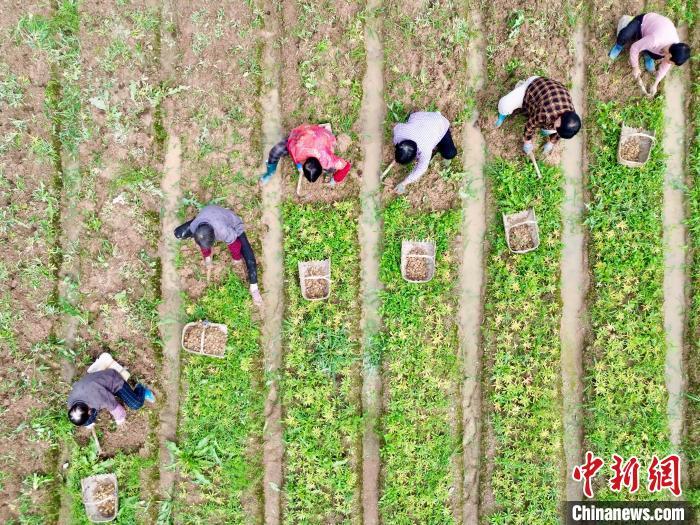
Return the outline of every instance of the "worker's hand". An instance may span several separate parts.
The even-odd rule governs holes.
[[[531,154],[532,153],[534,148],[533,144],[531,140],[527,141],[524,141],[523,146],[523,152],[527,155]]]
[[[552,142],[548,141],[543,145],[542,151],[544,155],[548,155],[552,152],[554,148],[554,144]]]
[[[650,89],[647,94],[650,98],[655,96],[657,93],[657,84],[655,84],[651,86]]]
[[[263,305],[263,300],[261,295],[257,284],[251,284],[250,287],[250,293],[254,304],[258,307],[262,307]]]
[[[641,70],[637,69],[634,69],[633,72],[633,78],[638,81],[641,79]]]
[[[404,194],[406,190],[406,187],[404,183],[400,183],[395,187],[394,191],[398,194]]]
[[[89,430],[93,430],[95,428],[95,424],[93,423],[92,423],[88,425],[87,424],[85,428]]]
[[[211,279],[211,274],[213,265],[212,258],[213,257],[209,256],[204,259],[206,272],[206,279],[207,283],[209,283]]]

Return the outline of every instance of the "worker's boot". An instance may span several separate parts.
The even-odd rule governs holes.
[[[499,115],[496,123],[495,126],[497,128],[501,126],[507,117],[507,115],[503,115],[499,113]]]
[[[656,68],[655,60],[650,56],[648,54],[644,54],[644,61],[646,70],[650,73],[654,73]]]
[[[609,58],[613,60],[617,58],[624,48],[625,47],[618,44],[615,44],[609,53]]]

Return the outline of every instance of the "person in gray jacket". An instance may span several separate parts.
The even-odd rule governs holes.
[[[152,391],[138,383],[133,390],[116,370],[107,369],[87,374],[74,384],[67,401],[69,419],[74,425],[91,427],[97,418],[99,411],[103,409],[109,411],[118,426],[126,420],[126,412],[121,402],[133,410],[138,410],[143,406],[144,402],[155,403],[155,397]]]
[[[203,208],[195,218],[177,227],[174,233],[177,239],[185,239],[193,237],[200,249],[205,262],[208,282],[210,280],[212,261],[212,247],[215,241],[222,241],[226,243],[233,260],[237,261],[244,259],[247,268],[250,292],[254,303],[258,306],[262,306],[262,298],[259,291],[257,281],[257,267],[254,253],[245,233],[244,224],[240,217],[230,210],[214,205],[210,205]]]

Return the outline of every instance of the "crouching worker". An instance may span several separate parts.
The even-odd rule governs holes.
[[[650,96],[654,96],[660,83],[674,64],[679,66],[685,63],[690,57],[690,48],[687,44],[681,43],[676,27],[670,19],[657,13],[646,13],[634,17],[627,15],[621,17],[618,23],[616,43],[609,53],[609,57],[614,60],[622,51],[626,45],[631,43],[629,57],[634,77],[644,93]],[[644,58],[645,68],[650,73],[656,72],[655,80],[648,93],[641,78],[641,72],[639,66],[639,58],[640,52]],[[657,71],[655,63],[661,61]]]
[[[205,262],[207,281],[210,280],[212,264],[212,247],[215,241],[221,241],[225,242],[234,261],[245,260],[248,275],[250,294],[256,306],[262,306],[262,299],[258,287],[256,260],[251,246],[246,236],[244,224],[240,217],[230,210],[214,205],[210,205],[203,208],[195,218],[177,227],[174,232],[177,239],[185,239],[193,237],[200,249]]]
[[[74,425],[91,427],[97,419],[99,411],[103,409],[109,411],[118,426],[126,420],[126,412],[122,403],[132,410],[138,410],[143,406],[144,402],[155,403],[154,393],[140,383],[133,390],[117,371],[112,369],[107,369],[87,374],[73,385],[67,401],[69,419]]]
[[[288,153],[299,171],[301,171],[306,179],[310,182],[314,182],[325,172],[333,175],[330,181],[331,186],[343,181],[351,169],[351,163],[335,155],[334,150],[336,138],[326,126],[305,124],[293,129],[287,138],[281,141],[270,150],[267,163],[267,171],[261,178],[262,183],[267,182],[276,171],[279,160]]]
[[[401,194],[405,192],[407,185],[418,181],[428,169],[431,158],[438,151],[445,160],[449,161],[458,154],[450,132],[450,122],[439,112],[416,112],[410,114],[407,122],[396,124],[393,130],[393,143],[395,147],[395,162],[404,165],[417,161],[409,175],[394,188],[396,193]]]
[[[499,116],[495,127],[499,127],[508,116],[515,113],[523,113],[527,116],[523,137],[523,152],[528,155],[533,152],[533,137],[539,127],[542,135],[549,138],[543,147],[543,154],[549,155],[560,138],[569,139],[577,134],[581,126],[581,119],[575,111],[570,93],[560,82],[543,77],[533,76],[526,80],[518,82],[513,90],[499,100],[498,107]]]

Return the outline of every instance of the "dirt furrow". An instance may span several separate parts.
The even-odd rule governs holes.
[[[584,200],[584,180],[583,167],[585,163],[584,150],[585,134],[580,133],[572,139],[565,142],[562,163],[564,178],[564,197],[561,210],[562,220],[561,290],[562,312],[560,333],[563,412],[563,442],[567,473],[571,473],[574,466],[581,463],[582,451],[582,355],[586,325],[585,299],[589,283],[583,222]],[[585,36],[583,24],[579,23],[573,33],[574,65],[571,77],[573,103],[581,115],[585,114],[585,89]],[[566,475],[566,500],[582,500],[581,485]]]
[[[385,111],[383,96],[383,51],[381,39],[382,21],[380,12],[381,0],[369,0],[367,6],[369,14],[365,24],[365,42],[367,66],[363,83],[362,121],[363,175],[361,186],[361,197],[362,213],[359,225],[359,233],[362,273],[362,342],[364,358],[362,396],[364,424],[362,443],[362,504],[364,525],[379,525],[379,480],[381,467],[379,419],[381,408],[382,379],[375,349],[381,322],[378,310],[380,284],[379,277],[379,253],[381,238],[380,197],[380,175],[382,156],[383,122]]]
[[[477,123],[479,114],[475,109],[463,132],[463,162],[466,172],[463,193],[463,215],[460,278],[459,328],[464,376],[462,391],[462,428],[463,436],[462,485],[463,489],[462,524],[474,524],[479,522],[481,446],[481,368],[482,350],[481,323],[483,315],[484,265],[484,238],[486,230],[486,181],[484,176],[485,142]],[[470,15],[475,34],[469,43],[468,68],[471,91],[477,92],[484,84],[484,43],[480,12],[474,9]]]
[[[180,282],[175,263],[178,251],[172,233],[178,225],[178,212],[181,196],[180,180],[181,176],[181,147],[179,137],[174,134],[170,134],[165,154],[164,171],[161,187],[163,193],[162,230],[159,250],[162,268],[161,289],[162,302],[159,309],[161,338],[163,342],[163,370],[165,401],[161,414],[160,439],[160,492],[164,499],[170,499],[176,472],[170,468],[174,460],[168,448],[168,442],[174,442],[176,437],[180,387],[180,336],[182,325],[179,318],[181,309]]]
[[[284,452],[281,407],[279,391],[279,375],[282,364],[282,347],[281,336],[284,307],[283,295],[284,275],[281,216],[279,207],[281,199],[281,177],[273,177],[262,189],[263,207],[262,222],[268,228],[264,235],[262,252],[264,265],[263,284],[265,306],[263,329],[264,367],[267,378],[267,395],[265,403],[265,430],[263,436],[264,521],[266,525],[279,525],[281,518],[281,490],[283,479],[283,458]],[[263,4],[265,12],[264,26],[263,75],[264,86],[261,95],[261,105],[264,116],[263,123],[263,156],[283,137],[280,109],[279,87],[280,63],[279,48],[275,45],[279,40],[279,14],[275,2],[267,1]]]
[[[676,72],[665,80],[665,126],[663,147],[667,157],[664,184],[663,226],[664,244],[664,324],[666,336],[666,353],[665,372],[668,395],[667,411],[671,445],[677,452],[681,447],[684,430],[686,376],[684,359],[685,349],[684,337],[686,325],[686,309],[688,300],[686,271],[687,255],[686,203],[685,194],[687,186],[685,172],[686,133],[685,102],[687,94],[687,68]]]

